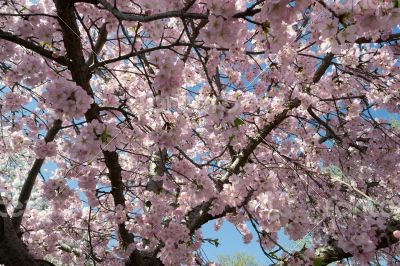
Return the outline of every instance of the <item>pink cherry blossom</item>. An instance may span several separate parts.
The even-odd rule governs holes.
[[[50,108],[54,108],[55,112],[59,115],[66,115],[67,117],[71,117],[78,118],[84,115],[85,112],[89,109],[90,105],[93,101],[85,91],[81,88],[72,82],[65,80],[58,80],[48,85],[47,90],[43,95],[47,101]]]
[[[10,92],[9,93],[5,93],[1,100],[1,103],[5,111],[18,111],[21,107],[27,103],[27,98],[23,96],[16,93]]]
[[[29,1],[13,0],[0,4],[0,223],[9,228],[0,232],[0,265],[37,265],[40,259],[54,264],[93,265],[217,265],[206,260],[201,247],[207,243],[217,243],[206,228],[209,224],[214,225],[219,243],[224,244],[224,225],[232,224],[244,244],[256,244],[274,265],[343,264],[346,260],[355,265],[381,264],[396,265],[400,248],[393,243],[400,235],[398,178],[400,170],[399,97],[400,78],[398,25],[400,21],[399,1],[231,0],[152,0],[88,0],[84,1],[58,0]],[[297,243],[299,247],[288,247],[282,235]]]
[[[44,140],[39,140],[36,144],[34,150],[34,151],[38,158],[42,158],[51,157],[55,156],[57,153],[57,147],[56,143],[52,142],[47,142]]]

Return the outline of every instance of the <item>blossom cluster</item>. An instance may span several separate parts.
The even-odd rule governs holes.
[[[163,97],[173,96],[177,93],[177,89],[182,85],[182,73],[184,68],[184,64],[182,61],[178,60],[174,56],[169,53],[154,53],[150,59],[152,63],[156,64],[158,66],[159,70],[155,76],[153,85],[156,91]]]
[[[34,151],[38,158],[42,158],[43,159],[47,157],[52,157],[56,155],[57,153],[57,147],[56,143],[52,142],[48,142],[44,140],[39,140],[36,144],[34,150]]]
[[[123,136],[117,139],[117,136],[119,136],[119,131],[115,124],[111,123],[101,123],[97,120],[94,120],[81,129],[80,133],[75,139],[73,144],[71,144],[70,152],[78,158],[82,160],[86,160],[94,158],[99,153],[103,150],[108,151],[114,151],[116,148],[116,146]]]
[[[28,99],[22,95],[12,92],[8,92],[4,94],[2,100],[1,98],[0,102],[4,111],[7,112],[11,111],[13,112],[17,111],[24,105],[28,103]]]
[[[399,55],[399,1],[235,0],[166,0],[74,1],[74,9],[62,8],[62,1],[33,1],[13,0],[0,5],[0,93],[1,103],[0,164],[0,185],[2,196],[11,215],[25,180],[35,181],[30,204],[22,216],[23,245],[34,258],[54,260],[54,264],[98,265],[122,265],[134,257],[149,261],[149,265],[188,265],[205,264],[199,251],[209,234],[202,227],[213,220],[218,230],[224,221],[233,224],[246,244],[257,241],[274,262],[279,263],[280,254],[287,265],[318,264],[319,249],[328,246],[333,255],[352,256],[355,264],[365,265],[383,260],[395,264],[399,246],[381,247],[400,238],[400,229],[392,226],[400,214],[398,189],[400,128],[398,121],[400,76]],[[298,252],[270,252],[281,242],[280,231],[292,240],[313,239]],[[56,166],[55,173],[42,164],[38,175],[30,167],[35,159],[35,168],[48,156]],[[55,19],[55,14],[77,19]],[[52,126],[55,120],[62,123],[61,127]],[[91,60],[94,51],[98,60]]]
[[[47,85],[47,91],[42,95],[45,99],[47,104],[53,109],[58,116],[62,116],[64,115],[69,118],[78,118],[82,117],[89,108],[93,101],[93,100],[81,87],[77,85],[73,82],[65,80],[56,80]]]

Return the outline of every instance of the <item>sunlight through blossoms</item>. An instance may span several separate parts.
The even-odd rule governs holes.
[[[203,227],[212,221],[217,232],[224,221],[233,224],[246,244],[257,242],[267,265],[369,265],[398,265],[400,261],[400,193],[400,115],[400,0],[251,0],[5,0],[0,5],[0,265],[133,265],[137,266],[216,265],[204,255],[203,248],[207,243],[218,247],[219,239],[211,239]],[[297,242],[296,247],[285,247],[278,232]]]

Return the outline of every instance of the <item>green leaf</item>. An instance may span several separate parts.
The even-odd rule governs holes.
[[[242,118],[236,117],[234,120],[234,127],[238,127],[237,128],[242,125],[246,123],[241,119]]]
[[[314,266],[323,266],[325,265],[323,259],[321,258],[314,258],[313,265]]]
[[[268,255],[275,259],[279,259],[275,252],[269,252]]]
[[[215,246],[216,247],[220,246],[219,245],[219,240],[218,238],[214,239],[206,238],[207,239],[202,239],[203,244],[205,242],[207,242]]]
[[[111,139],[112,136],[106,133],[108,132],[104,131],[101,135],[100,137],[102,142],[108,144]]]
[[[45,41],[42,41],[38,43],[40,44],[40,45],[44,47],[49,46],[47,47],[53,48],[55,47],[51,44]]]
[[[348,26],[348,20],[350,19],[351,15],[349,12],[346,13],[339,16],[339,21],[343,26],[345,30]]]
[[[262,29],[265,35],[268,35],[270,29],[270,25],[269,21],[264,21],[266,22],[262,23]]]
[[[391,123],[392,127],[397,128],[395,129],[400,130],[400,122],[399,121],[395,119],[391,119]]]

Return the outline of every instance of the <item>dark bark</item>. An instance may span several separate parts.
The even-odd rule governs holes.
[[[324,266],[330,263],[340,261],[344,259],[351,258],[353,254],[347,253],[337,246],[337,242],[332,243],[334,244],[318,248],[316,251],[314,261],[318,261],[319,265]],[[377,246],[377,250],[389,247],[399,242],[399,239],[396,239],[393,235],[393,231],[400,229],[400,215],[396,215],[390,219],[386,229],[382,234],[382,236],[379,241]]]
[[[12,221],[14,228],[18,231],[22,221],[24,213],[32,191],[38,174],[45,160],[41,158],[35,160],[29,172],[21,190],[18,201],[18,205],[14,209],[12,217]],[[61,128],[62,122],[61,120],[55,120],[52,127],[48,131],[45,137],[45,142],[52,142]]]
[[[58,0],[54,0],[59,18],[59,22],[62,29],[64,43],[68,57],[72,60],[69,64],[69,69],[75,82],[83,88],[89,95],[93,97],[93,91],[90,84],[91,73],[85,62],[79,30],[74,12],[73,5],[74,1]],[[124,189],[121,173],[122,170],[118,160],[118,152],[102,151],[108,171],[108,176],[112,186],[111,193],[113,197],[115,205],[120,205],[125,206]],[[160,260],[154,254],[149,254],[135,250],[129,258],[127,265],[143,266],[158,265],[162,265]],[[124,223],[118,225],[119,234],[121,239],[121,245],[126,246],[134,242],[133,235],[128,232]],[[101,122],[99,107],[95,102],[85,114],[86,121],[90,122],[96,119]]]
[[[33,257],[29,254],[21,239],[18,237],[17,233],[14,229],[11,219],[8,214],[2,198],[0,197],[0,264],[12,266],[18,265],[19,266],[35,266],[40,264],[35,261]]]
[[[46,58],[56,62],[62,65],[67,65],[67,60],[64,56],[60,56],[56,58],[53,57],[53,52],[46,49],[33,43],[18,36],[13,35],[12,33],[6,32],[0,29],[0,39],[3,39],[14,43],[22,46],[32,51],[33,51]]]
[[[328,53],[322,61],[321,64],[315,73],[313,77],[313,83],[315,83],[319,82],[321,78],[325,73],[326,71],[329,67],[334,57],[335,56],[331,53]]]
[[[287,117],[287,114],[292,110],[300,106],[301,102],[297,99],[293,99],[281,113],[277,114],[272,122],[266,123],[259,133],[255,138],[251,139],[249,143],[241,150],[237,156],[233,161],[230,166],[230,170],[220,179],[221,185],[227,182],[229,177],[234,173],[237,174],[242,167],[248,162],[250,156],[255,150],[273,130],[277,128]],[[219,216],[211,216],[208,212],[214,199],[211,200],[200,205],[195,208],[189,212],[188,219],[188,226],[191,233],[200,228],[201,226],[209,221],[221,217]],[[228,206],[225,209],[224,214],[232,212],[236,209]],[[247,204],[245,201],[243,205]],[[222,189],[222,186],[219,188]]]

